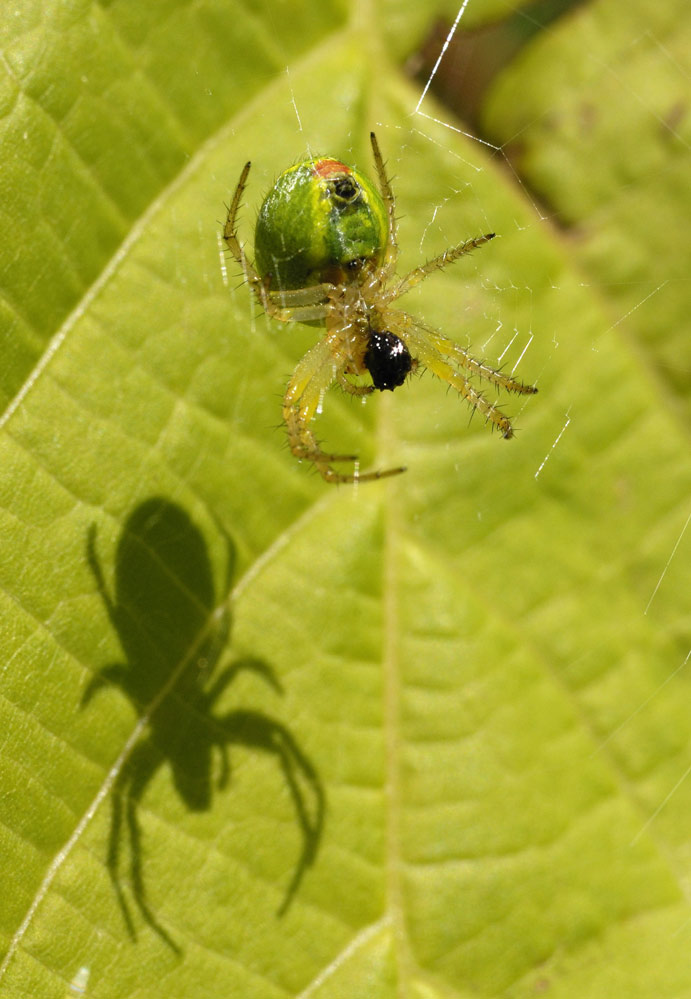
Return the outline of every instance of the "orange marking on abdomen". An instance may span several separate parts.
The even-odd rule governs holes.
[[[314,161],[313,166],[314,173],[321,177],[328,178],[335,174],[341,175],[344,174],[349,174],[352,172],[350,167],[338,160],[330,158],[323,158]]]

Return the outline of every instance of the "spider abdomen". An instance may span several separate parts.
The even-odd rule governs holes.
[[[371,376],[375,388],[379,390],[392,390],[403,384],[413,365],[413,360],[405,343],[396,335],[386,330],[379,332],[372,330],[364,356],[364,363]]]
[[[272,288],[284,290],[298,289],[333,278],[341,269],[357,271],[367,261],[381,262],[387,240],[387,214],[381,196],[369,180],[358,170],[330,157],[319,157],[302,161],[280,175],[261,206],[255,230],[255,251],[257,271],[262,278],[270,278]]]

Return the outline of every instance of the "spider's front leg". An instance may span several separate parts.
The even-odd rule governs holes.
[[[404,471],[403,467],[364,473],[356,471],[345,473],[338,472],[332,467],[335,462],[354,462],[358,460],[356,455],[331,454],[323,451],[309,424],[321,408],[324,394],[335,379],[342,380],[347,362],[339,358],[339,339],[336,333],[331,333],[307,352],[297,366],[286,392],[283,405],[283,416],[287,427],[289,444],[294,457],[313,463],[325,481],[335,483],[348,483],[378,479],[398,474]]]
[[[351,382],[347,377],[346,373],[341,371],[338,375],[338,381],[341,387],[346,393],[360,397],[371,394],[375,390],[375,386],[366,384],[362,385]]]
[[[538,388],[518,382],[478,361],[457,345],[435,331],[424,326],[405,313],[390,309],[387,315],[390,328],[405,340],[411,352],[422,365],[457,391],[473,409],[478,411],[493,426],[497,428],[505,439],[511,439],[515,434],[510,420],[499,408],[485,397],[458,368],[463,367],[496,385],[510,391],[522,394],[535,394]]]

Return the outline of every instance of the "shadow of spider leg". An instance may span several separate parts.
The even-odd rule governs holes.
[[[324,795],[315,769],[285,726],[258,711],[239,708],[221,716],[212,713],[213,705],[240,671],[252,671],[280,693],[281,688],[270,667],[260,660],[249,658],[225,667],[207,690],[199,692],[195,702],[186,704],[189,723],[181,723],[180,706],[173,698],[161,705],[152,718],[151,734],[136,746],[117,779],[113,791],[107,862],[108,871],[130,936],[136,940],[136,930],[120,876],[123,835],[125,830],[129,849],[129,874],[132,896],[144,921],[177,953],[181,950],[155,916],[148,902],[142,868],[142,837],[138,811],[144,792],[160,767],[168,761],[175,788],[192,812],[210,808],[212,793],[212,750],[220,750],[221,768],[216,785],[219,790],[228,786],[231,774],[228,749],[235,744],[273,754],[278,761],[293,803],[303,843],[288,890],[277,914],[282,915],[287,909],[306,871],[316,856],[324,819]]]
[[[122,838],[123,812],[129,837],[131,889],[136,905],[146,923],[175,953],[181,953],[181,949],[159,922],[148,905],[141,864],[141,832],[137,812],[142,795],[163,760],[150,738],[136,745],[132,754],[119,775],[113,790],[111,820],[107,857],[107,866],[113,887],[130,937],[136,941],[137,934],[119,875],[120,857]]]
[[[231,776],[228,748],[233,745],[241,745],[274,755],[278,761],[293,803],[303,842],[301,852],[283,902],[276,913],[281,916],[288,908],[305,872],[315,859],[323,826],[325,807],[324,793],[316,771],[310,761],[286,726],[256,710],[246,709],[235,709],[221,716],[212,714],[214,704],[241,671],[254,673],[281,695],[284,691],[270,666],[261,660],[249,656],[224,668],[203,696],[203,716],[210,722],[209,745],[214,744],[221,754],[221,770],[217,783],[218,790],[226,788]]]
[[[316,771],[288,729],[282,724],[254,710],[236,709],[218,719],[218,745],[223,754],[229,745],[236,744],[273,754],[279,762],[295,811],[302,838],[302,849],[283,900],[277,912],[279,916],[287,911],[306,871],[313,862],[316,856],[323,827],[325,807],[325,795]]]

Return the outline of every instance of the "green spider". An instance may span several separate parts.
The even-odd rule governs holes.
[[[233,196],[223,234],[230,251],[241,267],[254,295],[269,316],[283,322],[317,323],[325,326],[325,335],[300,359],[284,395],[283,410],[291,452],[299,459],[310,460],[327,482],[351,482],[378,479],[405,471],[404,467],[360,473],[358,468],[344,473],[333,468],[334,463],[357,462],[357,455],[325,453],[309,425],[321,408],[325,392],[334,381],[356,397],[398,387],[420,366],[428,369],[453,388],[507,438],[514,436],[510,420],[470,382],[474,375],[510,392],[533,395],[538,389],[514,379],[473,358],[464,348],[391,304],[426,278],[494,238],[494,232],[459,243],[401,278],[395,275],[398,252],[394,198],[374,132],[370,136],[380,191],[359,171],[331,157],[310,158],[299,163],[282,173],[262,204],[255,229],[255,267],[249,262],[237,233],[238,215],[251,164],[246,163]],[[372,384],[354,383],[350,378],[368,374]]]

